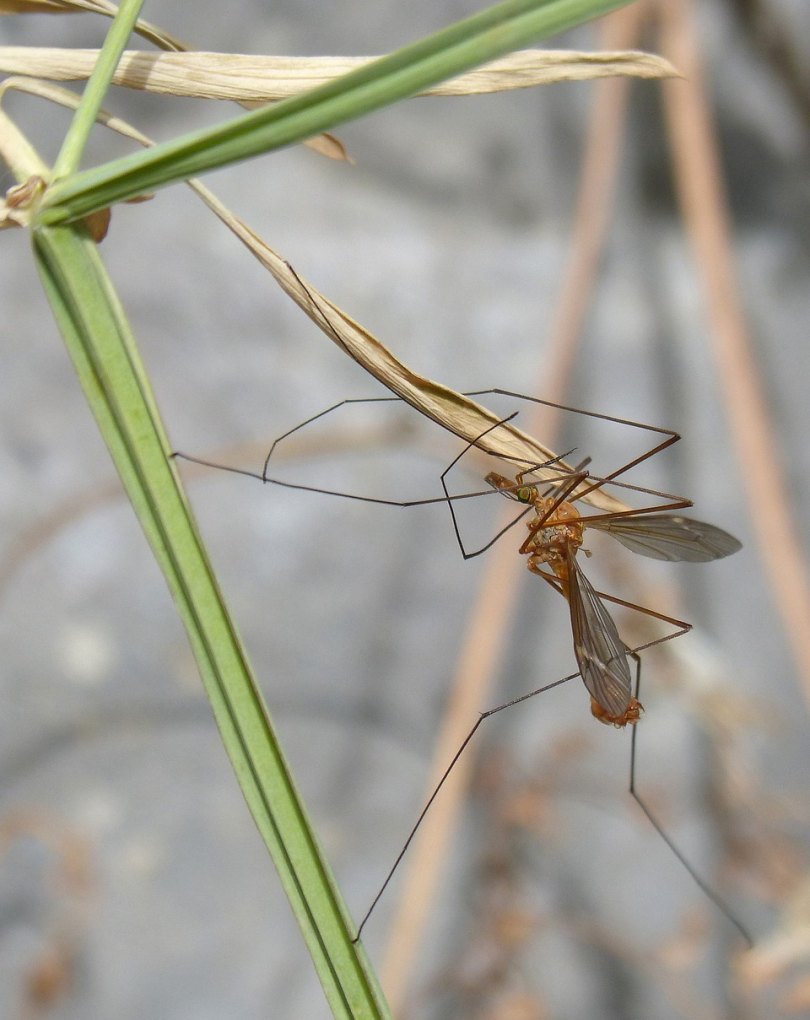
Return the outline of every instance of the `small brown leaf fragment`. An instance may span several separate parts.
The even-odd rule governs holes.
[[[84,223],[88,230],[94,242],[98,245],[105,238],[108,230],[111,217],[111,212],[108,206],[107,208],[95,212],[84,218]]]
[[[328,133],[323,133],[313,138],[309,139],[302,144],[321,155],[336,161],[346,162],[350,164],[354,163],[345,146],[336,135]]]
[[[42,193],[45,187],[45,182],[43,178],[37,175],[34,175],[24,182],[7,190],[5,198],[8,208],[20,209],[29,207],[37,196]]]

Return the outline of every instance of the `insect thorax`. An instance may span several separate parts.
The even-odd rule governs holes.
[[[535,504],[538,513],[526,524],[531,535],[525,544],[525,551],[538,561],[548,563],[553,567],[566,561],[568,550],[575,552],[583,543],[583,525],[578,510],[570,502],[562,502],[551,511],[555,501],[552,497],[538,498]]]

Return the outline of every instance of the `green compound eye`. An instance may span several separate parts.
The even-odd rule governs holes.
[[[523,503],[532,503],[536,492],[535,488],[532,486],[523,486],[516,490],[516,498]]]

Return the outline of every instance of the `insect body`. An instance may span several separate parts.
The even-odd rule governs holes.
[[[528,556],[528,569],[548,581],[564,595],[569,605],[575,654],[582,678],[591,697],[591,712],[599,721],[620,727],[637,722],[643,707],[631,694],[631,677],[626,648],[609,613],[577,562],[577,553],[582,544],[586,521],[573,504],[559,497],[541,495],[535,485],[514,485],[505,477],[493,472],[486,476],[486,481],[495,488],[534,508],[535,514],[527,523],[529,534],[519,549],[520,553]],[[554,574],[550,575],[543,566],[548,566]]]
[[[528,569],[543,578],[564,595],[569,605],[575,656],[586,688],[591,696],[591,712],[599,721],[620,727],[637,722],[643,707],[631,693],[631,675],[627,658],[630,654],[602,600],[580,568],[577,557],[587,526],[604,530],[633,551],[652,558],[674,561],[703,562],[725,557],[741,547],[734,537],[714,526],[673,514],[631,512],[582,517],[576,506],[565,498],[570,492],[570,486],[555,495],[542,495],[535,484],[524,484],[524,476],[519,472],[515,482],[493,471],[485,477],[487,483],[507,496],[532,508],[535,512],[527,524],[529,534],[518,551],[528,557]],[[660,616],[640,607],[636,607],[644,612]],[[689,627],[673,620],[681,628]]]

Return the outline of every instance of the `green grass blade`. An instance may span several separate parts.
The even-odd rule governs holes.
[[[77,171],[83,153],[115,71],[136,23],[144,0],[122,0],[107,35],[95,66],[86,86],[79,106],[73,118],[55,163],[53,173],[54,179],[72,174]]]
[[[629,0],[508,0],[308,92],[235,118],[220,127],[195,132],[56,182],[46,194],[38,221],[50,225],[70,221],[112,204],[231,163],[295,143],[418,92],[445,79],[508,52],[539,37],[554,34],[623,5]]]
[[[154,397],[125,317],[94,244],[79,227],[42,228],[34,232],[35,255],[44,285],[88,400],[133,505],[183,617],[224,742],[253,817],[270,850],[316,966],[334,1015],[342,1020],[376,1020],[390,1015],[362,948],[351,944],[353,926],[318,847],[250,670],[244,651],[223,600],[173,463],[167,456],[168,446]]]

